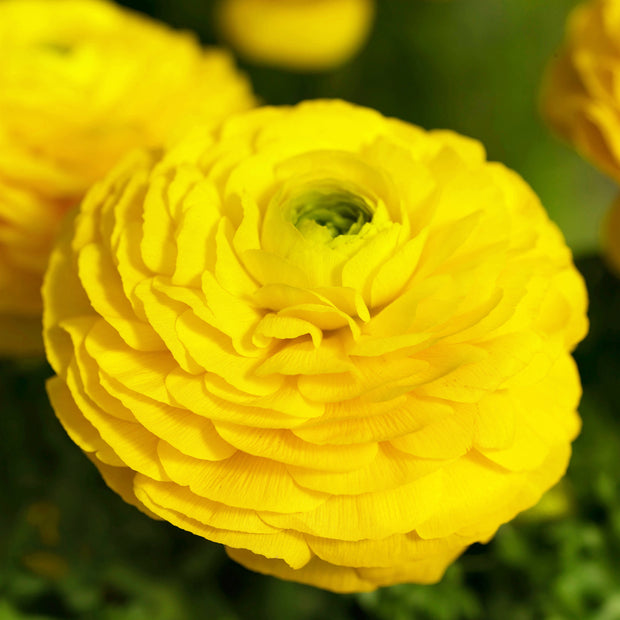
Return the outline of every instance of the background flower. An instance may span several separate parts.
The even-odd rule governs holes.
[[[91,191],[54,251],[44,288],[46,352],[58,376],[48,383],[53,406],[71,437],[85,450],[114,490],[146,512],[226,546],[231,557],[257,570],[339,591],[365,590],[401,581],[433,582],[469,543],[490,538],[499,525],[531,505],[563,475],[578,426],[579,379],[569,352],[586,332],[585,291],[561,236],[526,183],[502,166],[486,162],[481,144],[449,132],[430,132],[342,102],[313,102],[294,108],[266,108],[233,118],[215,133],[196,133],[166,155],[137,153]]]
[[[556,132],[571,143],[580,153],[617,181],[620,181],[620,96],[614,85],[620,75],[620,22],[618,15],[620,3],[616,0],[593,0],[575,7],[568,20],[565,41],[562,48],[552,61],[548,69],[543,94],[543,111],[546,118]]]
[[[221,0],[217,6],[217,20],[222,35],[241,55],[254,62],[296,70],[308,71],[325,70],[344,63],[356,53],[366,40],[373,22],[375,6],[374,0]]]
[[[616,0],[592,0],[575,8],[568,19],[565,45],[549,66],[543,91],[543,111],[548,121],[557,133],[571,143],[581,155],[588,159],[617,182],[620,182],[620,96],[616,84],[620,76],[620,21],[619,17],[620,3]],[[620,245],[618,237],[618,208],[615,204],[602,222],[603,248],[607,255],[608,262],[617,272],[620,259]]]
[[[620,198],[617,198],[612,205],[604,222],[603,229],[603,248],[609,264],[616,274],[620,274]]]
[[[178,135],[198,119],[206,123],[216,123],[229,113],[254,105],[248,82],[236,71],[227,53],[216,49],[203,50],[193,35],[174,31],[164,25],[105,2],[94,0],[1,0],[0,11],[0,353],[40,349],[40,285],[50,246],[62,215],[69,208],[77,205],[92,182],[100,177],[128,150],[136,146],[155,146]]]

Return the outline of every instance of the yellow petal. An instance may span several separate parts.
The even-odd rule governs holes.
[[[187,310],[177,318],[176,327],[180,339],[193,359],[206,371],[220,377],[238,389],[249,394],[258,395],[264,395],[272,393],[277,390],[282,381],[278,376],[258,377],[255,371],[260,362],[252,357],[243,357],[235,351],[229,338],[217,330],[204,323],[191,310]]]
[[[144,209],[143,213],[144,225],[144,235],[141,242],[141,254],[147,268],[153,272],[160,274],[173,275],[177,258],[176,242],[172,234],[173,224],[167,205],[166,191],[168,180],[162,175],[152,175],[144,200]]]
[[[491,449],[503,449],[511,445],[514,439],[516,422],[515,417],[515,403],[513,394],[502,390],[494,393],[487,394],[476,406],[474,446],[480,450]]]
[[[320,329],[310,322],[296,317],[284,316],[274,313],[268,313],[259,322],[254,331],[253,342],[268,345],[273,338],[281,340],[294,339],[301,336],[310,335],[313,345],[317,348],[321,343],[323,334]]]
[[[182,487],[173,483],[153,480],[137,473],[134,483],[135,487],[148,495],[150,499],[158,505],[182,514],[191,514],[193,519],[214,528],[235,531],[252,534],[276,534],[279,530],[264,523],[254,511],[232,508],[224,504],[213,502],[203,497],[196,496],[186,487]]]
[[[410,532],[429,519],[441,504],[441,498],[444,493],[443,472],[439,470],[404,485],[384,491],[351,496],[349,495],[333,496],[307,512],[299,512],[292,514],[265,512],[261,511],[260,515],[268,524],[317,536],[351,541],[370,538],[383,538],[398,533]]]
[[[374,568],[390,568],[428,559],[449,555],[451,560],[453,554],[462,550],[465,546],[463,540],[456,536],[430,540],[422,539],[414,533],[407,534],[398,534],[385,538],[369,540],[351,541],[336,540],[306,535],[306,540],[313,553],[326,562],[342,566]]]
[[[161,349],[163,344],[161,340],[149,324],[134,319],[132,308],[124,294],[116,271],[110,257],[101,252],[97,244],[89,244],[81,249],[78,259],[79,276],[85,291],[95,311],[106,318],[130,347],[144,351],[156,351]]]
[[[411,396],[401,396],[392,400],[376,402],[359,399],[338,403],[331,403],[327,405],[325,416],[295,428],[294,433],[304,440],[321,445],[325,443],[339,444],[360,443],[372,441],[384,441],[407,434],[422,428],[431,422],[437,422],[447,416],[453,415],[454,410],[449,402]]]
[[[238,452],[228,459],[216,462],[202,461],[186,456],[164,442],[160,442],[158,454],[166,472],[175,483],[186,486],[195,494],[226,505],[251,510],[268,510],[288,513],[300,510],[311,510],[323,502],[325,495],[305,490],[295,484],[284,465]]]
[[[211,460],[220,460],[228,458],[235,453],[236,448],[225,441],[218,433],[211,422],[184,409],[177,408],[151,399],[128,389],[113,378],[100,373],[101,383],[110,394],[121,401],[133,414],[136,420],[157,437],[167,442],[185,454],[198,459]]]
[[[322,339],[321,345],[317,347],[310,341],[305,340],[287,344],[287,346],[272,354],[255,369],[256,376],[267,376],[277,373],[285,375],[301,375],[305,376],[347,372],[354,369],[354,365],[347,356],[341,338],[337,336]]]
[[[393,300],[401,291],[415,270],[427,239],[428,234],[426,230],[408,241],[395,252],[384,260],[372,280],[370,294],[370,302],[373,307],[381,306]]]
[[[454,414],[440,418],[437,422],[430,422],[421,429],[409,434],[394,438],[390,441],[394,447],[409,454],[423,458],[432,459],[447,459],[460,457],[468,452],[471,448],[473,443],[475,416],[475,408],[462,406],[454,410]]]
[[[277,429],[254,429],[219,421],[213,422],[217,431],[225,441],[248,454],[273,460],[280,463],[319,470],[323,472],[331,472],[350,471],[364,466],[371,462],[376,454],[378,449],[376,443],[371,443],[346,446],[325,445],[319,446],[307,443],[297,437],[289,431]]]
[[[311,553],[302,537],[294,533],[286,532],[278,532],[273,534],[248,533],[232,530],[225,530],[212,527],[201,522],[185,514],[157,504],[145,489],[138,485],[135,490],[137,498],[153,512],[174,525],[215,542],[244,549],[249,549],[268,557],[280,558],[294,569],[298,569],[305,565],[311,558]]]
[[[306,419],[320,416],[323,410],[322,405],[316,405],[304,400],[294,388],[285,384],[273,394],[261,398],[237,391],[221,380],[216,384],[211,376],[198,377],[185,373],[179,369],[175,369],[166,376],[166,386],[174,401],[196,414],[215,420],[219,420],[261,428],[290,428],[302,424]]]
[[[416,527],[417,533],[424,538],[438,538],[461,532],[468,526],[483,528],[488,523],[498,522],[490,514],[499,507],[513,503],[519,505],[514,500],[525,480],[520,474],[509,474],[474,452],[470,452],[467,456],[463,457],[442,469],[442,492],[431,517]],[[493,502],[489,503],[489,497],[494,497]]]
[[[164,385],[165,377],[175,365],[173,358],[167,351],[153,352],[141,352],[128,348],[113,328],[109,326],[103,321],[98,321],[87,335],[85,342],[86,350],[102,369],[133,391],[145,394],[154,399],[163,402],[169,402],[169,396]]]
[[[447,553],[425,557],[417,561],[409,562],[387,568],[359,568],[360,577],[371,580],[378,586],[390,585],[396,583],[408,583],[433,584],[441,580],[448,565],[452,562],[462,553],[463,548]]]
[[[315,557],[301,568],[293,569],[282,560],[266,558],[264,555],[256,554],[244,549],[227,548],[226,552],[233,560],[254,571],[261,573],[312,585],[336,592],[357,592],[372,591],[377,587],[372,581],[361,578],[357,569],[350,567],[336,566],[325,562]]]
[[[443,461],[419,458],[402,453],[385,442],[378,445],[378,450],[374,450],[374,458],[364,463],[357,463],[356,468],[349,471],[350,465],[345,471],[343,466],[338,470],[328,470],[324,467],[310,464],[289,465],[287,469],[295,481],[304,488],[336,495],[356,495],[393,489],[434,472],[443,465]],[[347,446],[339,446],[347,450],[351,449]],[[322,453],[317,450],[317,454]]]
[[[216,232],[221,223],[221,198],[212,182],[204,179],[200,173],[196,172],[196,177],[192,186],[182,202],[182,211],[179,215],[175,239],[177,251],[177,257],[174,274],[171,279],[173,284],[182,286],[198,287],[203,273],[215,265],[215,253],[213,249]]]
[[[157,455],[158,438],[151,434],[139,424],[125,421],[107,414],[82,392],[79,377],[72,364],[68,369],[67,382],[72,396],[83,415],[99,432],[103,441],[113,449],[120,461],[132,469],[155,479],[164,480],[168,479],[159,462]]]
[[[216,244],[216,258],[215,267],[213,272],[219,284],[225,289],[231,293],[237,295],[249,295],[253,293],[257,285],[256,281],[246,271],[237,255],[233,246],[234,231],[230,221],[226,218],[222,218],[218,227],[215,240]]]
[[[183,303],[170,298],[165,293],[158,290],[155,286],[152,278],[145,278],[135,286],[134,292],[136,297],[142,304],[144,315],[149,324],[153,328],[175,360],[183,370],[192,374],[200,373],[203,369],[189,354],[178,335],[176,328],[176,318],[183,312],[187,310],[187,306]]]

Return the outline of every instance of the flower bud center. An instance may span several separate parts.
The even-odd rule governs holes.
[[[358,234],[364,225],[373,219],[373,211],[366,201],[362,198],[346,191],[325,193],[317,190],[306,193],[298,199],[298,203],[293,210],[294,215],[293,222],[296,227],[303,232],[310,221],[322,227],[334,238],[343,235],[353,235]]]

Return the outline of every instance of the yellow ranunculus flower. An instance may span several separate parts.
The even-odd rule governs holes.
[[[580,395],[579,376],[569,352],[586,333],[586,292],[563,239],[524,180],[498,163],[487,163],[480,143],[446,131],[431,132],[343,102],[318,101],[291,108],[264,108],[230,118],[218,132],[197,132],[167,154],[137,152],[90,192],[54,250],[44,285],[46,349],[57,375],[48,385],[56,415],[116,492],[146,512],[226,546],[231,557],[255,570],[337,591],[367,590],[398,582],[435,582],[468,544],[489,539],[500,525],[531,505],[563,475],[580,424],[576,409]]]
[[[357,52],[367,38],[374,18],[375,0],[221,0],[217,6],[217,21],[223,37],[243,56],[257,63],[304,71],[325,70],[346,62]]]
[[[204,122],[218,122],[227,114],[253,106],[253,98],[247,80],[237,73],[229,56],[221,50],[203,50],[192,35],[179,32],[110,3],[94,0],[0,0],[0,353],[41,350],[40,325],[41,304],[39,290],[50,247],[60,220],[67,209],[78,204],[90,185],[110,169],[126,151],[136,146],[155,146],[184,132],[197,118]]]
[[[543,90],[543,113],[552,127],[584,156],[613,178],[620,182],[620,91],[617,86],[620,70],[620,0],[593,0],[575,8],[569,17],[565,43],[548,68]]]

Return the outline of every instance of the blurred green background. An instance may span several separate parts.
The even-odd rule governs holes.
[[[492,160],[500,160],[520,173],[533,186],[572,247],[591,294],[591,333],[576,353],[585,389],[581,411],[584,422],[567,478],[534,509],[502,528],[490,545],[474,545],[435,586],[396,586],[368,594],[343,596],[251,573],[229,561],[220,547],[161,522],[152,521],[124,503],[104,485],[96,471],[62,431],[47,402],[42,381],[51,373],[41,362],[0,362],[0,473],[0,620],[24,619],[163,620],[338,620],[351,619],[408,620],[498,619],[519,620],[620,620],[620,477],[617,464],[620,453],[620,355],[620,280],[609,273],[597,252],[600,221],[615,192],[615,186],[550,135],[537,115],[537,97],[543,67],[562,39],[565,18],[575,0],[457,0],[441,2],[418,0],[380,0],[375,28],[367,46],[350,64],[329,73],[300,75],[242,64],[265,104],[291,104],[306,98],[339,97],[429,128],[450,128],[483,141]],[[187,0],[148,0],[124,3],[179,27],[196,30],[205,43],[218,43],[211,16],[212,2]]]

